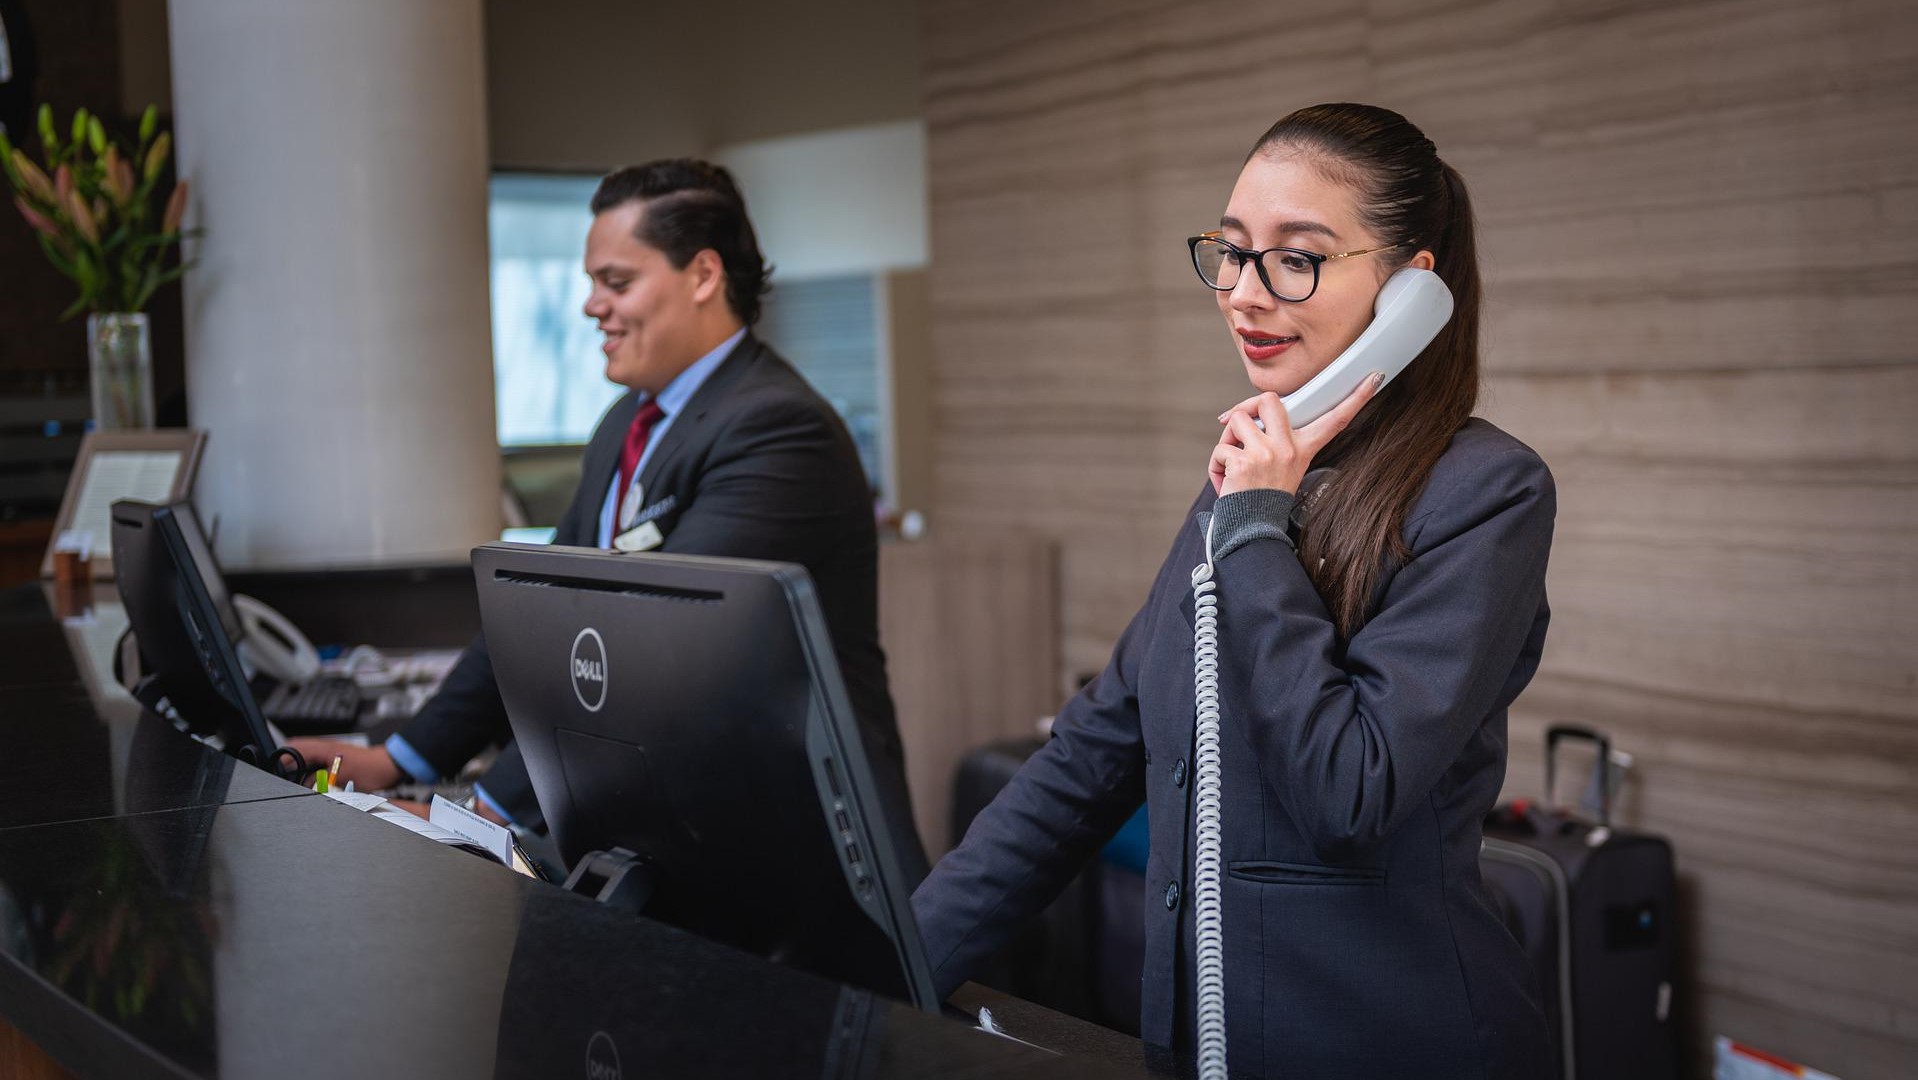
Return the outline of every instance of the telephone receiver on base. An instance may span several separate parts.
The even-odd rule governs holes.
[[[286,617],[261,601],[242,594],[234,594],[231,599],[242,628],[241,640],[238,647],[243,658],[256,670],[280,682],[302,685],[311,681],[320,673],[321,661],[316,649]]]
[[[1289,421],[1295,429],[1311,423],[1346,399],[1372,372],[1381,372],[1388,383],[1404,370],[1436,336],[1450,319],[1455,301],[1436,272],[1409,267],[1396,271],[1383,285],[1375,301],[1375,317],[1365,331],[1335,360],[1300,389],[1282,399]]]

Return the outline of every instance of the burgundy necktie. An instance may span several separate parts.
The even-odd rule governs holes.
[[[646,448],[651,430],[664,414],[656,399],[650,398],[639,407],[626,436],[619,459],[619,501],[615,509],[616,533],[622,530],[627,519],[625,502],[633,496],[632,481],[640,460]]]

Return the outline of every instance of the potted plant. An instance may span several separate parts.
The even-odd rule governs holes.
[[[61,318],[87,311],[95,429],[150,428],[155,424],[149,334],[144,308],[157,288],[180,277],[186,265],[166,266],[168,254],[183,239],[180,227],[189,187],[183,179],[163,199],[158,189],[170,150],[170,134],[157,132],[157,110],[150,105],[140,120],[137,146],[129,148],[109,136],[99,118],[77,109],[64,143],[56,130],[51,109],[43,104],[37,117],[45,164],[37,163],[0,133],[0,162],[14,195],[14,204],[33,230],[52,265],[79,287],[79,296]]]

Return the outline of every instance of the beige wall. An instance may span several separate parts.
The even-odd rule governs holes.
[[[490,148],[496,168],[599,170],[663,156],[706,153],[736,142],[915,118],[921,110],[919,16],[916,5],[885,0],[813,0],[799,5],[760,0],[729,3],[637,2],[630,0],[486,0],[485,31]],[[118,0],[124,108],[134,116],[151,101],[171,111],[166,0]]]
[[[695,3],[619,0],[487,0],[488,94],[494,163],[500,167],[598,170],[664,156],[707,153],[728,143],[913,118],[920,112],[918,12],[914,5],[883,0],[809,0],[805,3]]]
[[[1638,758],[1631,820],[1676,840],[1692,938],[1684,1001],[1694,1057],[1720,1032],[1856,1080],[1910,1075],[1918,1054],[1918,435],[1918,7],[1887,2],[1555,3],[1084,3],[954,2],[927,4],[924,24],[931,197],[935,527],[1029,529],[1060,541],[1065,671],[1096,669],[1138,602],[1200,482],[1217,411],[1245,388],[1210,299],[1192,278],[1181,240],[1217,217],[1245,149],[1286,110],[1321,100],[1370,100],[1402,110],[1423,126],[1474,187],[1488,284],[1488,378],[1482,411],[1538,448],[1559,478],[1561,507],[1549,586],[1556,615],[1543,671],[1513,714],[1512,794],[1538,790],[1539,730],[1553,720],[1601,725]]]

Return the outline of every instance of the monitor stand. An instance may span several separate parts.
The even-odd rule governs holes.
[[[655,888],[657,879],[652,867],[641,857],[629,850],[617,847],[609,851],[592,851],[582,858],[569,875],[564,885],[566,889],[620,909],[636,913],[642,912]]]

